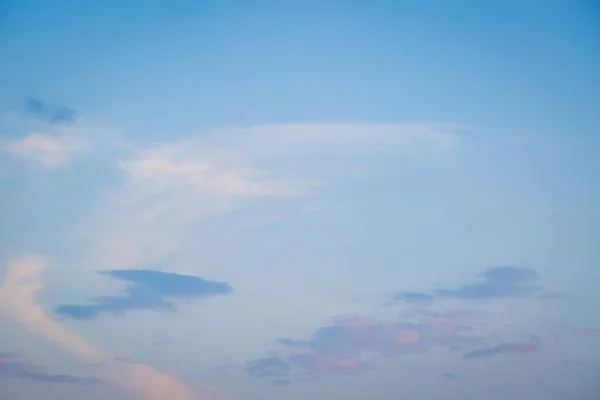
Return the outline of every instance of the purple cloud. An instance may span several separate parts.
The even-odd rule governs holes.
[[[450,350],[480,346],[484,341],[472,335],[472,327],[464,322],[443,317],[441,314],[420,322],[388,322],[369,317],[346,317],[335,319],[331,325],[325,326],[315,331],[309,340],[278,339],[281,348],[276,355],[249,361],[244,370],[253,377],[264,378],[289,379],[288,383],[311,377],[320,377],[333,374],[360,374],[376,368],[379,360],[383,358],[395,357],[407,354],[424,352],[433,347],[441,347]]]

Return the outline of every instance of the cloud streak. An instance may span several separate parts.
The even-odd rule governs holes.
[[[0,288],[0,310],[15,319],[24,327],[89,362],[95,363],[100,366],[105,380],[124,387],[148,400],[210,400],[215,398],[209,395],[200,399],[195,396],[183,383],[168,375],[143,364],[116,361],[115,357],[95,347],[85,339],[67,329],[49,317],[38,303],[36,294],[44,287],[43,274],[45,263],[41,257],[30,254],[26,254],[13,259],[9,262],[8,271]]]
[[[18,158],[37,163],[47,168],[55,168],[66,163],[71,155],[86,150],[88,146],[86,142],[83,138],[72,135],[67,135],[55,136],[39,132],[33,132],[23,138],[0,143],[0,149]]]
[[[463,357],[466,359],[474,359],[494,357],[495,356],[505,354],[523,354],[538,350],[541,346],[541,340],[537,337],[533,337],[530,339],[525,341],[505,343],[495,346],[476,349],[465,353]]]
[[[173,300],[178,299],[197,299],[226,294],[233,292],[232,286],[224,282],[208,281],[199,277],[151,270],[114,270],[110,271],[101,271],[100,273],[131,284],[125,291],[127,295],[121,296],[103,296],[94,299],[94,304],[88,305],[61,305],[54,310],[56,314],[78,319],[93,319],[102,313],[110,313],[114,315],[120,315],[127,311],[145,309],[174,311],[176,307]]]
[[[0,353],[0,377],[14,378],[31,380],[41,382],[68,383],[82,385],[98,385],[105,384],[105,382],[99,379],[79,377],[66,374],[49,374],[39,367],[29,364],[21,362],[16,354],[12,353]]]

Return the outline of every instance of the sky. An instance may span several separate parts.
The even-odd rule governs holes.
[[[0,4],[0,393],[2,400],[295,400],[316,399],[435,400],[596,400],[600,395],[600,249],[600,74],[600,8],[595,1],[344,1],[138,0],[77,1],[3,0]]]

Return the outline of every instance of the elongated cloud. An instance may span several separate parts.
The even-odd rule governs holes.
[[[8,271],[0,288],[0,310],[15,319],[24,327],[89,362],[94,362],[101,366],[104,379],[122,386],[142,396],[148,400],[198,400],[185,385],[169,375],[142,364],[115,361],[115,357],[97,348],[85,339],[67,329],[49,317],[38,303],[36,294],[44,287],[43,274],[45,262],[41,257],[29,254],[25,254],[9,262]],[[201,400],[210,400],[215,398],[209,395]]]
[[[508,266],[504,266],[487,269],[483,274],[480,282],[463,284],[455,288],[444,288],[435,290],[433,293],[415,292],[399,292],[393,297],[393,301],[398,301],[410,303],[423,303],[430,302],[438,298],[452,298],[471,301],[500,299],[511,298],[562,298],[566,294],[558,292],[545,291],[543,287],[535,284],[538,279],[538,275],[534,270],[527,268]]]
[[[145,309],[176,311],[175,299],[196,299],[231,293],[233,290],[231,286],[225,282],[209,281],[196,276],[184,275],[151,270],[113,270],[100,272],[116,279],[130,283],[129,287],[125,290],[126,294],[121,296],[102,296],[94,299],[93,304],[85,305],[62,305],[56,308],[55,313],[73,318],[88,320],[96,318],[100,313],[111,313],[115,315],[122,315],[125,311]]]
[[[23,362],[17,354],[11,353],[0,353],[0,377],[7,377],[44,382],[68,383],[80,385],[100,385],[106,383],[101,380],[65,374],[55,374],[49,373],[37,366]]]
[[[525,354],[539,349],[541,345],[541,340],[537,337],[533,337],[528,340],[524,341],[504,343],[495,346],[482,348],[470,351],[464,354],[464,359],[475,359],[492,357],[503,354]]]

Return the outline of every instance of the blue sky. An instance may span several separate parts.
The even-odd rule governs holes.
[[[402,1],[115,1],[93,2],[23,0],[0,3],[0,355],[0,392],[2,399],[181,400],[368,399],[478,400],[487,399],[593,400],[599,395],[600,349],[600,250],[599,176],[600,110],[600,8],[591,1],[406,2]]]

